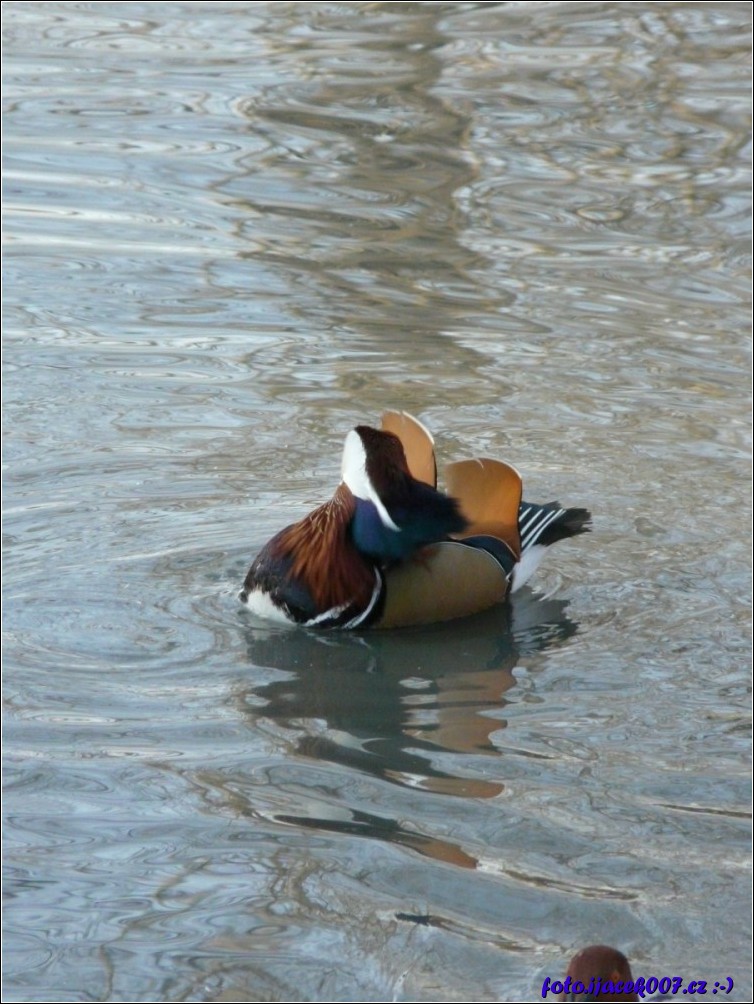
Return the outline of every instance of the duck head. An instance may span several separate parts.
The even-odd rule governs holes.
[[[570,961],[566,974],[565,987],[560,999],[568,1001],[638,1001],[638,996],[634,988],[632,972],[627,957],[613,947],[604,945],[591,945],[576,953]]]
[[[342,480],[355,499],[355,510],[351,523],[352,540],[359,551],[374,560],[388,565],[405,560],[426,545],[446,539],[450,534],[462,532],[467,523],[456,501],[416,478],[410,472],[401,440],[395,434],[360,425],[347,434],[342,459]]]

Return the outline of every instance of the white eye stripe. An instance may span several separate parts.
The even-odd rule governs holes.
[[[384,526],[396,532],[400,532],[400,528],[391,518],[387,510],[377,494],[375,492],[370,498],[377,510]]]
[[[376,509],[384,526],[396,532],[400,532],[400,527],[392,520],[386,508],[368,477],[366,470],[366,453],[361,438],[356,430],[352,430],[346,437],[343,454],[341,473],[342,479],[354,496],[360,499],[372,502]]]

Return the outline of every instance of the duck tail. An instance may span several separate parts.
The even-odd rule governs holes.
[[[556,501],[541,505],[522,502],[519,511],[519,526],[522,553],[535,545],[548,546],[558,541],[591,531],[591,514],[589,510],[581,508],[564,508]]]
[[[591,531],[591,512],[582,508],[563,508],[558,501],[540,505],[522,502],[519,511],[519,530],[521,542],[521,561],[514,567],[511,588],[511,592],[517,591],[531,576],[538,566],[548,546],[561,540]]]

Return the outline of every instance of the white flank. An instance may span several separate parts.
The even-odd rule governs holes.
[[[547,549],[546,545],[540,545],[534,544],[522,553],[520,561],[514,566],[512,577],[511,593],[515,592],[528,581],[539,565],[543,556]]]
[[[401,529],[394,523],[370,481],[366,471],[366,453],[361,438],[356,430],[352,430],[346,437],[343,454],[341,471],[342,479],[354,496],[363,500],[370,501],[375,505],[383,525],[397,532]]]
[[[271,620],[280,623],[291,624],[292,620],[286,614],[282,609],[275,605],[269,595],[261,590],[256,589],[249,593],[246,600],[246,604],[253,613],[267,620]]]

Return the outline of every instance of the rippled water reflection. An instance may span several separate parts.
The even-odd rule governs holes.
[[[4,1000],[515,1000],[530,997],[580,944],[607,939],[630,953],[638,973],[735,980],[734,1000],[750,998],[748,919],[748,554],[740,539],[748,473],[749,7],[738,3],[366,4],[10,3],[5,5],[6,382],[6,986]],[[390,407],[415,411],[436,433],[441,460],[488,454],[517,464],[531,500],[557,499],[595,511],[595,534],[561,546],[520,603],[461,624],[383,634],[313,636],[256,623],[235,601],[248,561],[268,536],[333,490],[344,431]]]

